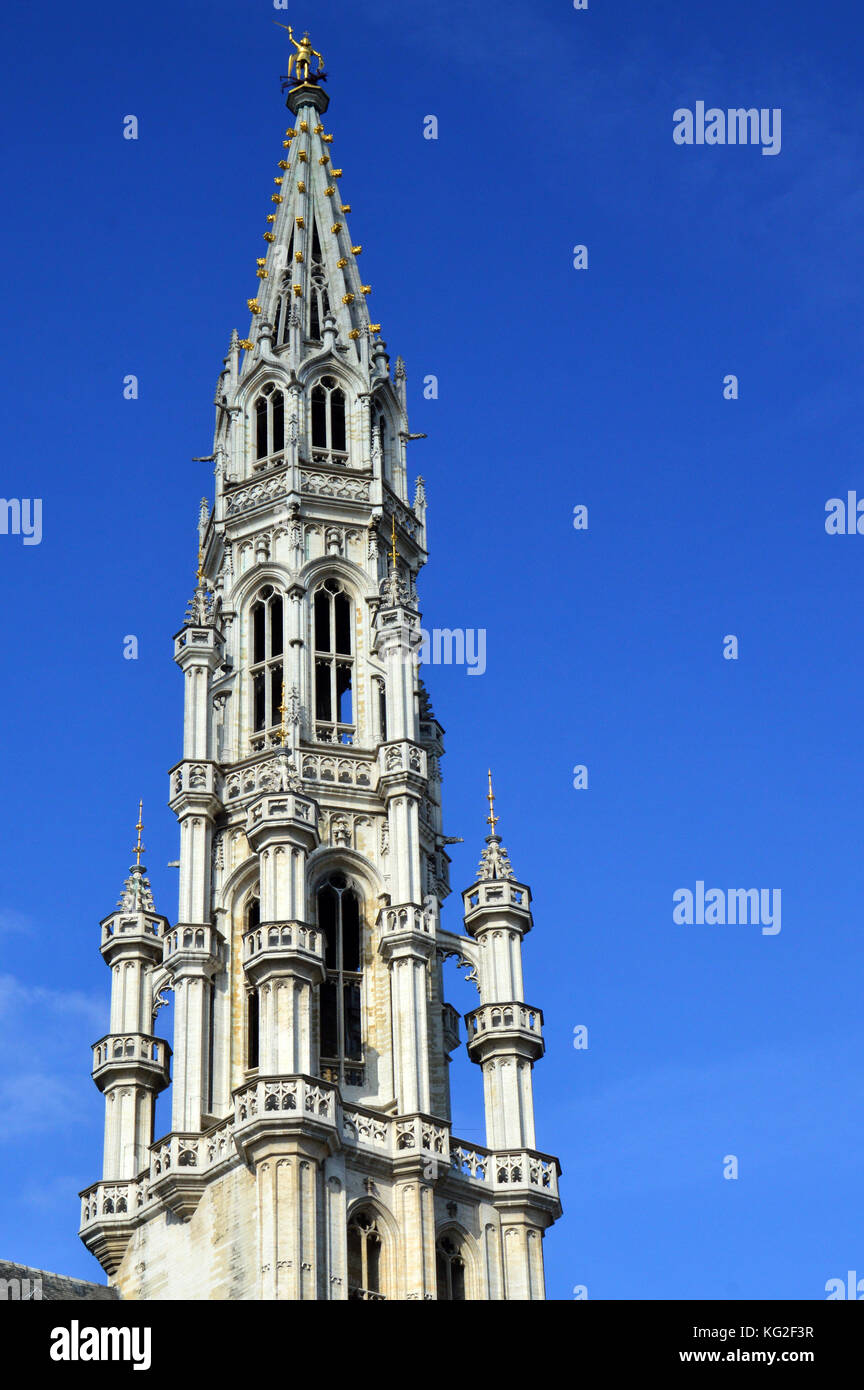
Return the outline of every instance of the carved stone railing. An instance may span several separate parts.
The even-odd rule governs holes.
[[[552,1201],[558,1201],[558,1165],[556,1160],[532,1150],[491,1151],[478,1147],[469,1147],[454,1139],[450,1146],[451,1171],[455,1174],[483,1184],[493,1193],[512,1193],[516,1189],[536,1194]]]
[[[234,1135],[238,1150],[247,1163],[254,1155],[254,1146],[260,1141],[267,1141],[271,1135],[293,1130],[320,1138],[334,1150],[338,1147],[337,1091],[335,1086],[308,1076],[262,1077],[234,1091],[235,1124]]]
[[[342,1141],[355,1144],[359,1147],[371,1148],[379,1152],[389,1153],[391,1138],[391,1120],[387,1117],[357,1108],[343,1107],[342,1116]]]
[[[97,1085],[103,1090],[108,1086],[121,1081],[159,1091],[164,1089],[170,1082],[169,1061],[172,1051],[166,1041],[148,1034],[136,1033],[107,1034],[92,1046],[93,1063],[92,1074]]]
[[[166,963],[179,952],[198,952],[208,956],[218,955],[218,935],[215,928],[209,924],[194,925],[179,924],[165,933],[164,942],[164,959]]]
[[[283,974],[306,980],[311,986],[320,983],[325,973],[324,964],[325,938],[319,928],[300,921],[268,921],[250,929],[243,936],[243,966],[248,979],[256,986]]]
[[[226,804],[238,804],[265,793],[289,791],[291,787],[287,784],[294,780],[281,755],[271,755],[254,762],[249,762],[228,772],[224,781],[224,800]]]
[[[385,934],[411,932],[433,935],[435,930],[433,918],[424,909],[412,904],[386,906],[381,912],[379,918],[382,930]]]
[[[522,1150],[518,1151],[498,1151],[491,1155],[491,1173],[495,1189],[529,1188],[556,1200],[558,1196],[558,1166],[557,1161],[532,1151]]]
[[[418,789],[425,784],[427,775],[427,763],[425,751],[418,745],[406,739],[382,745],[379,751],[379,780],[386,788],[392,784],[398,785],[406,779]]]
[[[81,1195],[81,1228],[98,1221],[117,1221],[126,1222],[136,1215],[143,1202],[143,1189],[139,1179],[124,1181],[100,1181],[84,1191]]]
[[[399,1119],[395,1120],[393,1134],[395,1150],[398,1154],[412,1151],[438,1155],[443,1159],[447,1152],[449,1133],[447,1127],[436,1123],[434,1120],[418,1115],[403,1120]]]
[[[260,507],[272,505],[273,501],[285,495],[286,487],[286,469],[281,469],[255,481],[242,485],[227,492],[225,498],[225,513],[227,517],[233,517]]]
[[[126,1229],[126,1240],[133,1225],[151,1210],[162,1204],[187,1217],[197,1204],[198,1194],[217,1168],[239,1160],[233,1138],[233,1116],[201,1134],[171,1133],[150,1145],[148,1167],[135,1178],[124,1181],[100,1181],[82,1192],[81,1232],[109,1221],[113,1227]]]
[[[313,496],[326,497],[359,502],[369,502],[371,479],[366,476],[359,476],[344,469],[340,471],[326,469],[322,467],[313,470],[303,467],[301,471],[301,488],[303,493]]]
[[[202,1136],[194,1134],[173,1133],[151,1146],[149,1176],[152,1184],[169,1172],[184,1168],[199,1169],[203,1167],[201,1156]]]
[[[356,756],[352,757],[312,753],[304,753],[302,757],[302,776],[304,781],[322,786],[340,786],[373,789],[377,776],[377,765],[372,758]]]
[[[542,1039],[542,1012],[538,1009],[518,1002],[491,1003],[479,1006],[465,1015],[465,1020],[469,1035],[469,1043],[477,1036],[497,1029],[527,1033]]]

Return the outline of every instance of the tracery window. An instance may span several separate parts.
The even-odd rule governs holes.
[[[457,1244],[451,1236],[446,1235],[438,1240],[436,1250],[437,1298],[444,1301],[465,1301],[465,1265]]]
[[[321,338],[324,319],[331,313],[327,284],[326,271],[324,264],[317,224],[315,221],[312,230],[312,256],[310,270],[310,302],[309,337],[316,340]]]
[[[284,607],[282,596],[270,585],[264,585],[250,611],[251,637],[251,723],[254,733],[277,727],[281,721],[280,707],[282,703],[284,635]]]
[[[314,638],[316,739],[321,742],[351,744],[355,736],[353,682],[354,665],[352,636],[353,604],[338,579],[326,579],[314,595]]]
[[[348,1296],[350,1300],[383,1301],[385,1296],[381,1291],[381,1262],[382,1242],[377,1220],[372,1212],[362,1211],[353,1216],[349,1222],[347,1236],[348,1278]]]
[[[284,452],[285,442],[285,405],[283,391],[273,382],[265,385],[256,399],[254,407],[255,457],[259,461]]]
[[[343,873],[333,873],[317,893],[317,909],[318,925],[325,938],[325,962],[326,976],[320,987],[320,1038],[321,1076],[340,1085],[362,1085],[364,1080],[362,1024],[362,930],[360,897]]]
[[[344,392],[334,377],[326,375],[313,387],[311,394],[311,422],[313,450],[324,450],[330,455],[336,454],[347,458],[346,443],[346,405]]]

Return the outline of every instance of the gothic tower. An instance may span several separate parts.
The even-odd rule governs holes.
[[[179,919],[174,927],[156,913],[139,846],[117,910],[101,924],[103,955],[112,972],[110,1032],[95,1045],[93,1074],[106,1105],[103,1178],[82,1194],[82,1238],[127,1299],[543,1299],[542,1233],[560,1213],[557,1161],[535,1150],[531,1069],[543,1050],[541,1012],[523,1000],[521,941],[532,925],[529,888],[516,880],[496,829],[493,799],[477,881],[463,894],[465,934],[442,929],[439,907],[450,891],[440,801],[442,734],[418,671],[421,637],[415,580],[426,559],[425,489],[419,477],[409,502],[405,368],[400,358],[393,373],[379,325],[370,322],[364,285],[324,121],[329,98],[302,55],[286,101],[292,116],[275,179],[248,338],[233,335],[216,391],[214,507],[202,502],[198,583],[174,647],[185,690],[182,758],[170,772],[170,803],[180,822]],[[480,1002],[466,1017],[468,1053],[483,1071],[486,1147],[454,1138],[450,1128],[448,1057],[460,1044],[459,1015],[442,997],[442,962],[450,956],[467,966]],[[174,1000],[171,1132],[154,1142],[154,1099],[169,1083],[170,1046],[154,1034],[154,1018],[170,991]]]

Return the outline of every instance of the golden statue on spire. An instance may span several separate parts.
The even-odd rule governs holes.
[[[294,38],[292,26],[273,21],[280,27],[288,31],[290,40],[294,46],[296,52],[290,55],[288,65],[288,79],[292,77],[292,67],[299,82],[308,82],[310,73],[310,61],[313,56],[318,59],[318,66],[316,75],[322,71],[324,62],[323,55],[312,47],[308,31],[304,32],[303,39],[299,42]]]

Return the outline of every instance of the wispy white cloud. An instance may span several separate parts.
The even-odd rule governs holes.
[[[29,1013],[36,1016],[36,1022],[49,1016],[75,1016],[84,1020],[93,1028],[103,1028],[106,1021],[106,1000],[90,996],[78,990],[61,990],[27,984],[11,974],[2,974],[0,978],[0,1021],[18,1013]]]
[[[81,1123],[85,1117],[81,1102],[81,1086],[73,1081],[43,1072],[27,1072],[0,1082],[0,1112],[3,1116],[3,1123],[0,1127],[0,1142],[18,1141],[36,1134]]]
[[[33,930],[33,921],[29,916],[14,909],[0,909],[0,936],[17,933],[24,934],[30,934]]]

